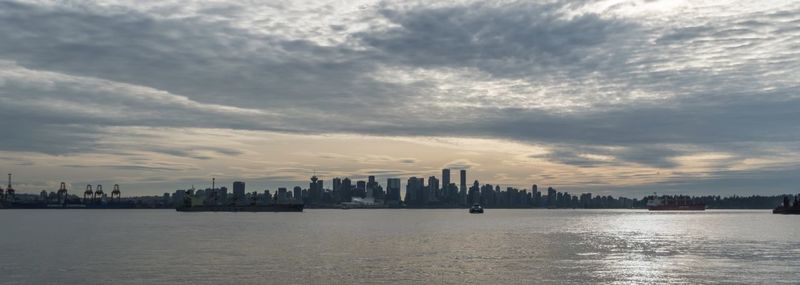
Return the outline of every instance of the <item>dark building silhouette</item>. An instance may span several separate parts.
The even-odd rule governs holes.
[[[431,202],[439,200],[437,199],[439,191],[439,180],[434,176],[430,176],[428,179],[428,186],[423,196],[425,202]]]
[[[460,181],[459,194],[461,197],[461,201],[465,201],[467,193],[467,185],[466,183],[467,179],[466,175],[466,171],[467,170],[464,169],[460,170]]]
[[[246,184],[243,182],[239,181],[235,181],[234,183],[233,181],[233,196],[235,199],[239,199],[245,197],[246,189]]]
[[[293,189],[293,199],[296,201],[302,201],[304,197],[303,196],[302,188],[299,186],[295,186]]]
[[[364,198],[366,197],[366,182],[362,180],[357,180],[359,181],[356,181],[356,190],[353,196]]]
[[[446,188],[450,185],[451,181],[450,180],[451,176],[450,173],[450,169],[444,168],[446,169],[442,169],[441,183],[442,187],[442,188]]]
[[[352,200],[353,194],[353,187],[350,179],[349,178],[345,178],[341,180],[340,189],[341,189],[340,194],[340,201],[343,202],[348,202]]]
[[[547,207],[554,207],[556,206],[557,198],[557,194],[556,190],[551,187],[548,187],[547,192],[548,190],[547,201]]]
[[[386,201],[387,204],[399,203],[401,200],[400,194],[401,188],[401,180],[398,178],[387,178]]]
[[[319,180],[316,176],[312,176],[310,180],[312,181],[309,185],[309,190],[310,202],[313,203],[318,203],[322,202],[323,190],[323,180]]]
[[[424,179],[415,177],[410,177],[407,182],[406,189],[405,202],[407,205],[416,206],[423,204],[422,196],[422,192],[424,188]]]

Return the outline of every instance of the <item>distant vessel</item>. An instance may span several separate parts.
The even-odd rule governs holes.
[[[798,197],[794,198],[794,203],[790,205],[790,201],[789,197],[785,196],[784,197],[783,202],[781,206],[779,206],[774,209],[773,210],[773,214],[800,214],[800,197]]]
[[[472,205],[472,206],[469,210],[470,213],[475,214],[481,214],[485,211],[484,210],[480,205],[476,203],[477,204]]]
[[[688,196],[660,196],[654,195],[650,197],[647,203],[648,210],[653,211],[676,210],[684,210],[703,211],[706,209],[706,205],[703,203],[696,203],[692,202]]]
[[[258,205],[236,206],[208,205],[210,206],[185,206],[177,207],[175,211],[184,212],[255,212],[302,212],[304,208],[304,204],[268,204],[266,205]]]
[[[257,193],[252,194],[249,201],[242,199],[238,201],[221,198],[223,192],[215,186],[215,178],[212,178],[212,187],[199,194],[201,190],[195,191],[194,187],[185,194],[183,198],[183,203],[177,203],[175,210],[181,212],[302,212],[305,205],[299,202],[283,201],[280,192],[276,192],[269,202],[263,200],[259,202]],[[270,198],[269,192],[265,190],[265,194],[260,197],[265,198],[265,200]],[[316,181],[316,177],[311,178]]]

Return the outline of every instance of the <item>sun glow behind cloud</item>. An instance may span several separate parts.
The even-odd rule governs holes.
[[[526,187],[533,183],[558,186],[570,191],[601,191],[620,194],[660,189],[741,192],[770,180],[773,193],[797,183],[784,174],[800,169],[797,120],[800,61],[799,4],[795,2],[697,1],[565,1],[484,3],[479,1],[408,2],[338,1],[295,1],[256,3],[241,1],[105,1],[95,2],[7,1],[0,8],[0,76],[0,128],[8,135],[0,143],[3,167],[19,176],[22,191],[36,191],[59,180],[78,182],[120,181],[143,193],[157,193],[204,181],[211,176],[250,180],[263,185],[303,185],[309,173],[317,172],[325,177],[378,175],[404,177],[437,175],[444,165],[470,167],[470,180]],[[732,188],[730,181],[737,176],[749,179]]]

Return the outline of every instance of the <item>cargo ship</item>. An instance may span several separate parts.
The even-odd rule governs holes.
[[[691,201],[690,197],[686,196],[662,196],[652,195],[646,204],[649,211],[655,211],[685,210],[698,211],[703,211],[706,209],[706,205],[703,203],[696,203]]]
[[[794,198],[794,203],[792,204],[791,205],[789,197],[785,196],[784,197],[782,205],[779,206],[773,209],[773,214],[800,214],[800,195],[797,195],[799,196]]]
[[[304,208],[304,204],[268,204],[266,205],[258,205],[236,206],[224,206],[220,205],[206,206],[193,206],[185,207],[187,206],[176,207],[176,211],[183,212],[302,212]]]
[[[191,197],[187,195],[184,199],[184,203],[176,205],[176,211],[183,212],[302,212],[305,204],[292,202],[282,202],[277,199],[269,201],[270,202],[253,200],[242,203],[218,203],[214,200],[208,200],[201,197]]]

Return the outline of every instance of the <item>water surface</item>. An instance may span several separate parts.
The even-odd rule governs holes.
[[[488,209],[484,215],[469,215],[466,210],[310,210],[300,213],[181,213],[168,210],[0,210],[0,284],[246,284],[369,283],[526,284],[537,283],[570,284],[602,283],[609,284],[683,283],[797,284],[800,280],[800,216],[773,215],[768,211],[651,212],[636,210],[510,210]]]

